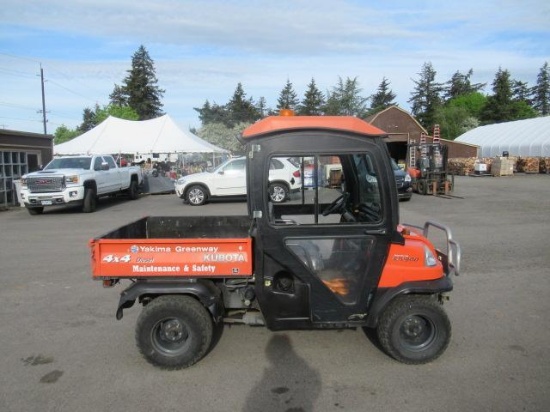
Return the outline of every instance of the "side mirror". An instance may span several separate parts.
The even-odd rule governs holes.
[[[101,165],[101,170],[104,171],[108,171],[109,169],[109,164],[106,162],[102,162]]]

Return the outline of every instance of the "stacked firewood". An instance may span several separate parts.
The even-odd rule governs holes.
[[[474,167],[476,158],[452,158],[448,160],[448,164],[447,169],[450,174],[463,176],[472,174],[474,171]]]
[[[550,157],[542,157],[544,158],[540,158],[539,167],[539,172],[542,173],[550,174]]]
[[[517,166],[517,171],[521,173],[521,172],[526,173],[539,173],[539,164],[540,162],[538,157],[518,157]]]

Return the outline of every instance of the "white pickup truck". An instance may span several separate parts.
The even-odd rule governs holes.
[[[143,174],[139,166],[118,167],[112,155],[81,155],[79,156],[65,156],[55,158],[41,170],[24,175],[21,180],[21,199],[31,215],[42,214],[44,207],[74,204],[81,204],[83,212],[88,213],[94,212],[99,197],[125,193],[132,199],[138,199],[139,189],[143,181]]]

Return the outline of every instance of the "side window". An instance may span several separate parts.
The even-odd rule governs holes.
[[[103,158],[101,157],[96,157],[94,161],[94,170],[97,171],[101,170],[101,165],[103,161]]]
[[[270,220],[274,225],[300,225],[353,224],[379,222],[382,218],[382,209],[374,159],[370,153],[349,154],[345,153],[315,154],[296,158],[292,158],[291,164],[296,165],[298,178],[294,179],[298,186],[297,193],[284,202],[278,203],[272,202],[268,207]],[[271,159],[269,168],[273,171],[275,162],[280,162],[281,157]]]
[[[245,167],[246,163],[245,159],[238,159],[227,164],[225,168],[224,169],[224,173],[235,174],[239,173],[243,173],[245,171]]]
[[[110,169],[112,169],[116,168],[116,165],[113,158],[109,156],[107,156],[103,159],[108,163]]]

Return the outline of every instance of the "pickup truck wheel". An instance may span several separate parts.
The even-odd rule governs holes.
[[[377,332],[380,345],[392,357],[405,364],[420,364],[427,363],[436,359],[444,352],[449,343],[451,335],[451,327],[450,322],[440,303],[432,296],[416,296],[400,296],[390,303],[382,315],[379,323]]]
[[[207,198],[207,194],[204,188],[198,185],[194,185],[187,190],[186,194],[186,198],[189,204],[194,206],[198,206],[202,205],[206,202]]]
[[[277,183],[273,183],[269,185],[269,194],[270,198],[273,203],[281,203],[285,201],[287,199],[288,195],[288,189],[285,184]]]
[[[133,180],[132,180],[128,189],[128,193],[129,197],[131,200],[135,200],[137,199],[139,195],[138,190],[138,186],[137,181]]]
[[[189,296],[160,296],[145,306],[137,321],[136,332],[136,342],[140,351],[147,361],[164,369],[179,369],[188,367],[194,364],[204,357],[211,345],[213,334],[213,325],[211,317],[205,307],[195,299]]]
[[[31,208],[27,208],[29,214],[32,215],[38,215],[43,213],[44,207],[33,207]]]
[[[85,213],[92,213],[95,211],[97,203],[96,194],[94,189],[92,188],[86,188],[85,192],[82,211]]]

